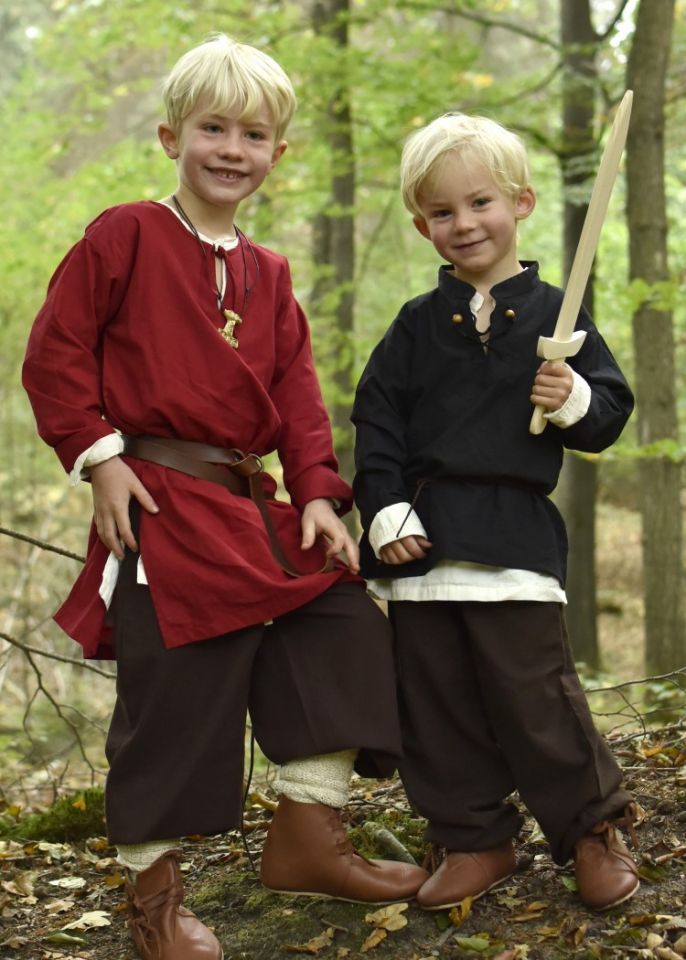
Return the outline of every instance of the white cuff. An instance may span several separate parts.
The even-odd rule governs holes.
[[[124,448],[124,441],[118,433],[112,433],[100,438],[79,456],[75,462],[69,476],[71,485],[76,485],[81,480],[87,477],[89,468],[122,453]]]
[[[393,504],[380,510],[373,519],[369,532],[369,542],[377,558],[383,546],[405,536],[415,536],[426,537],[427,533],[418,516],[407,501]]]
[[[567,400],[557,411],[550,411],[544,414],[544,418],[560,428],[564,429],[575,424],[583,418],[589,409],[591,398],[591,389],[587,381],[572,369],[573,381],[573,387]]]

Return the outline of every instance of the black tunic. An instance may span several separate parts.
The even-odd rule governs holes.
[[[491,288],[495,302],[487,351],[482,348],[469,307],[475,288],[453,276],[449,264],[440,268],[437,288],[406,303],[372,354],[358,386],[352,416],[357,429],[355,494],[365,532],[362,541],[362,574],[367,577],[421,576],[441,560],[468,561],[497,566],[532,570],[565,581],[567,543],[563,519],[548,496],[556,486],[565,448],[597,453],[617,440],[633,408],[633,395],[613,356],[584,308],[576,326],[588,332],[579,354],[567,361],[591,386],[591,405],[582,420],[563,430],[551,424],[537,437],[528,432],[533,409],[529,399],[540,359],[536,353],[539,335],[552,336],[564,292],[540,279],[535,261],[523,272]],[[394,503],[413,500],[418,492],[415,508],[434,546],[425,559],[400,565],[385,565],[376,559],[366,537],[377,511]]]

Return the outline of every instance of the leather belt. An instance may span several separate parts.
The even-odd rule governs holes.
[[[279,565],[289,576],[298,577],[305,575],[294,569],[287,559],[279,541],[266,503],[266,499],[274,499],[273,494],[265,493],[262,481],[263,465],[259,456],[253,453],[246,454],[237,448],[227,449],[193,441],[162,437],[121,435],[124,442],[124,455],[158,464],[200,479],[204,479],[220,484],[236,495],[249,497],[256,505],[261,515],[270,543],[273,556]],[[329,558],[319,572],[329,572],[333,567],[333,561]]]

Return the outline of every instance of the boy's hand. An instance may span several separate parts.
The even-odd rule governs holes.
[[[307,503],[304,509],[301,522],[302,534],[301,549],[306,550],[311,548],[319,534],[323,535],[329,543],[326,554],[329,558],[338,556],[342,551],[345,555],[347,564],[352,573],[359,573],[359,550],[357,544],[348,531],[341,519],[335,514],[331,502],[324,498],[318,498]]]
[[[380,559],[387,564],[399,565],[417,559],[423,559],[431,548],[433,544],[424,537],[411,535],[391,542],[383,546],[379,552]]]
[[[99,537],[103,544],[121,560],[124,555],[122,542],[133,551],[137,551],[138,547],[130,525],[129,506],[131,496],[135,497],[144,509],[151,513],[158,513],[159,509],[151,496],[131,468],[119,456],[115,456],[90,468],[95,524]]]
[[[568,399],[573,386],[573,376],[571,368],[564,362],[558,361],[545,361],[538,369],[530,399],[533,405],[543,407],[549,411],[555,411],[560,409]]]

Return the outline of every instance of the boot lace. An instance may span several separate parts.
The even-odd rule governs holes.
[[[177,875],[166,887],[147,897],[141,897],[137,891],[135,883],[127,879],[125,886],[128,904],[128,924],[135,942],[141,943],[152,957],[160,955],[161,949],[161,940],[159,932],[155,925],[156,918],[165,906],[170,907],[175,911],[181,904],[183,899],[183,886]]]

